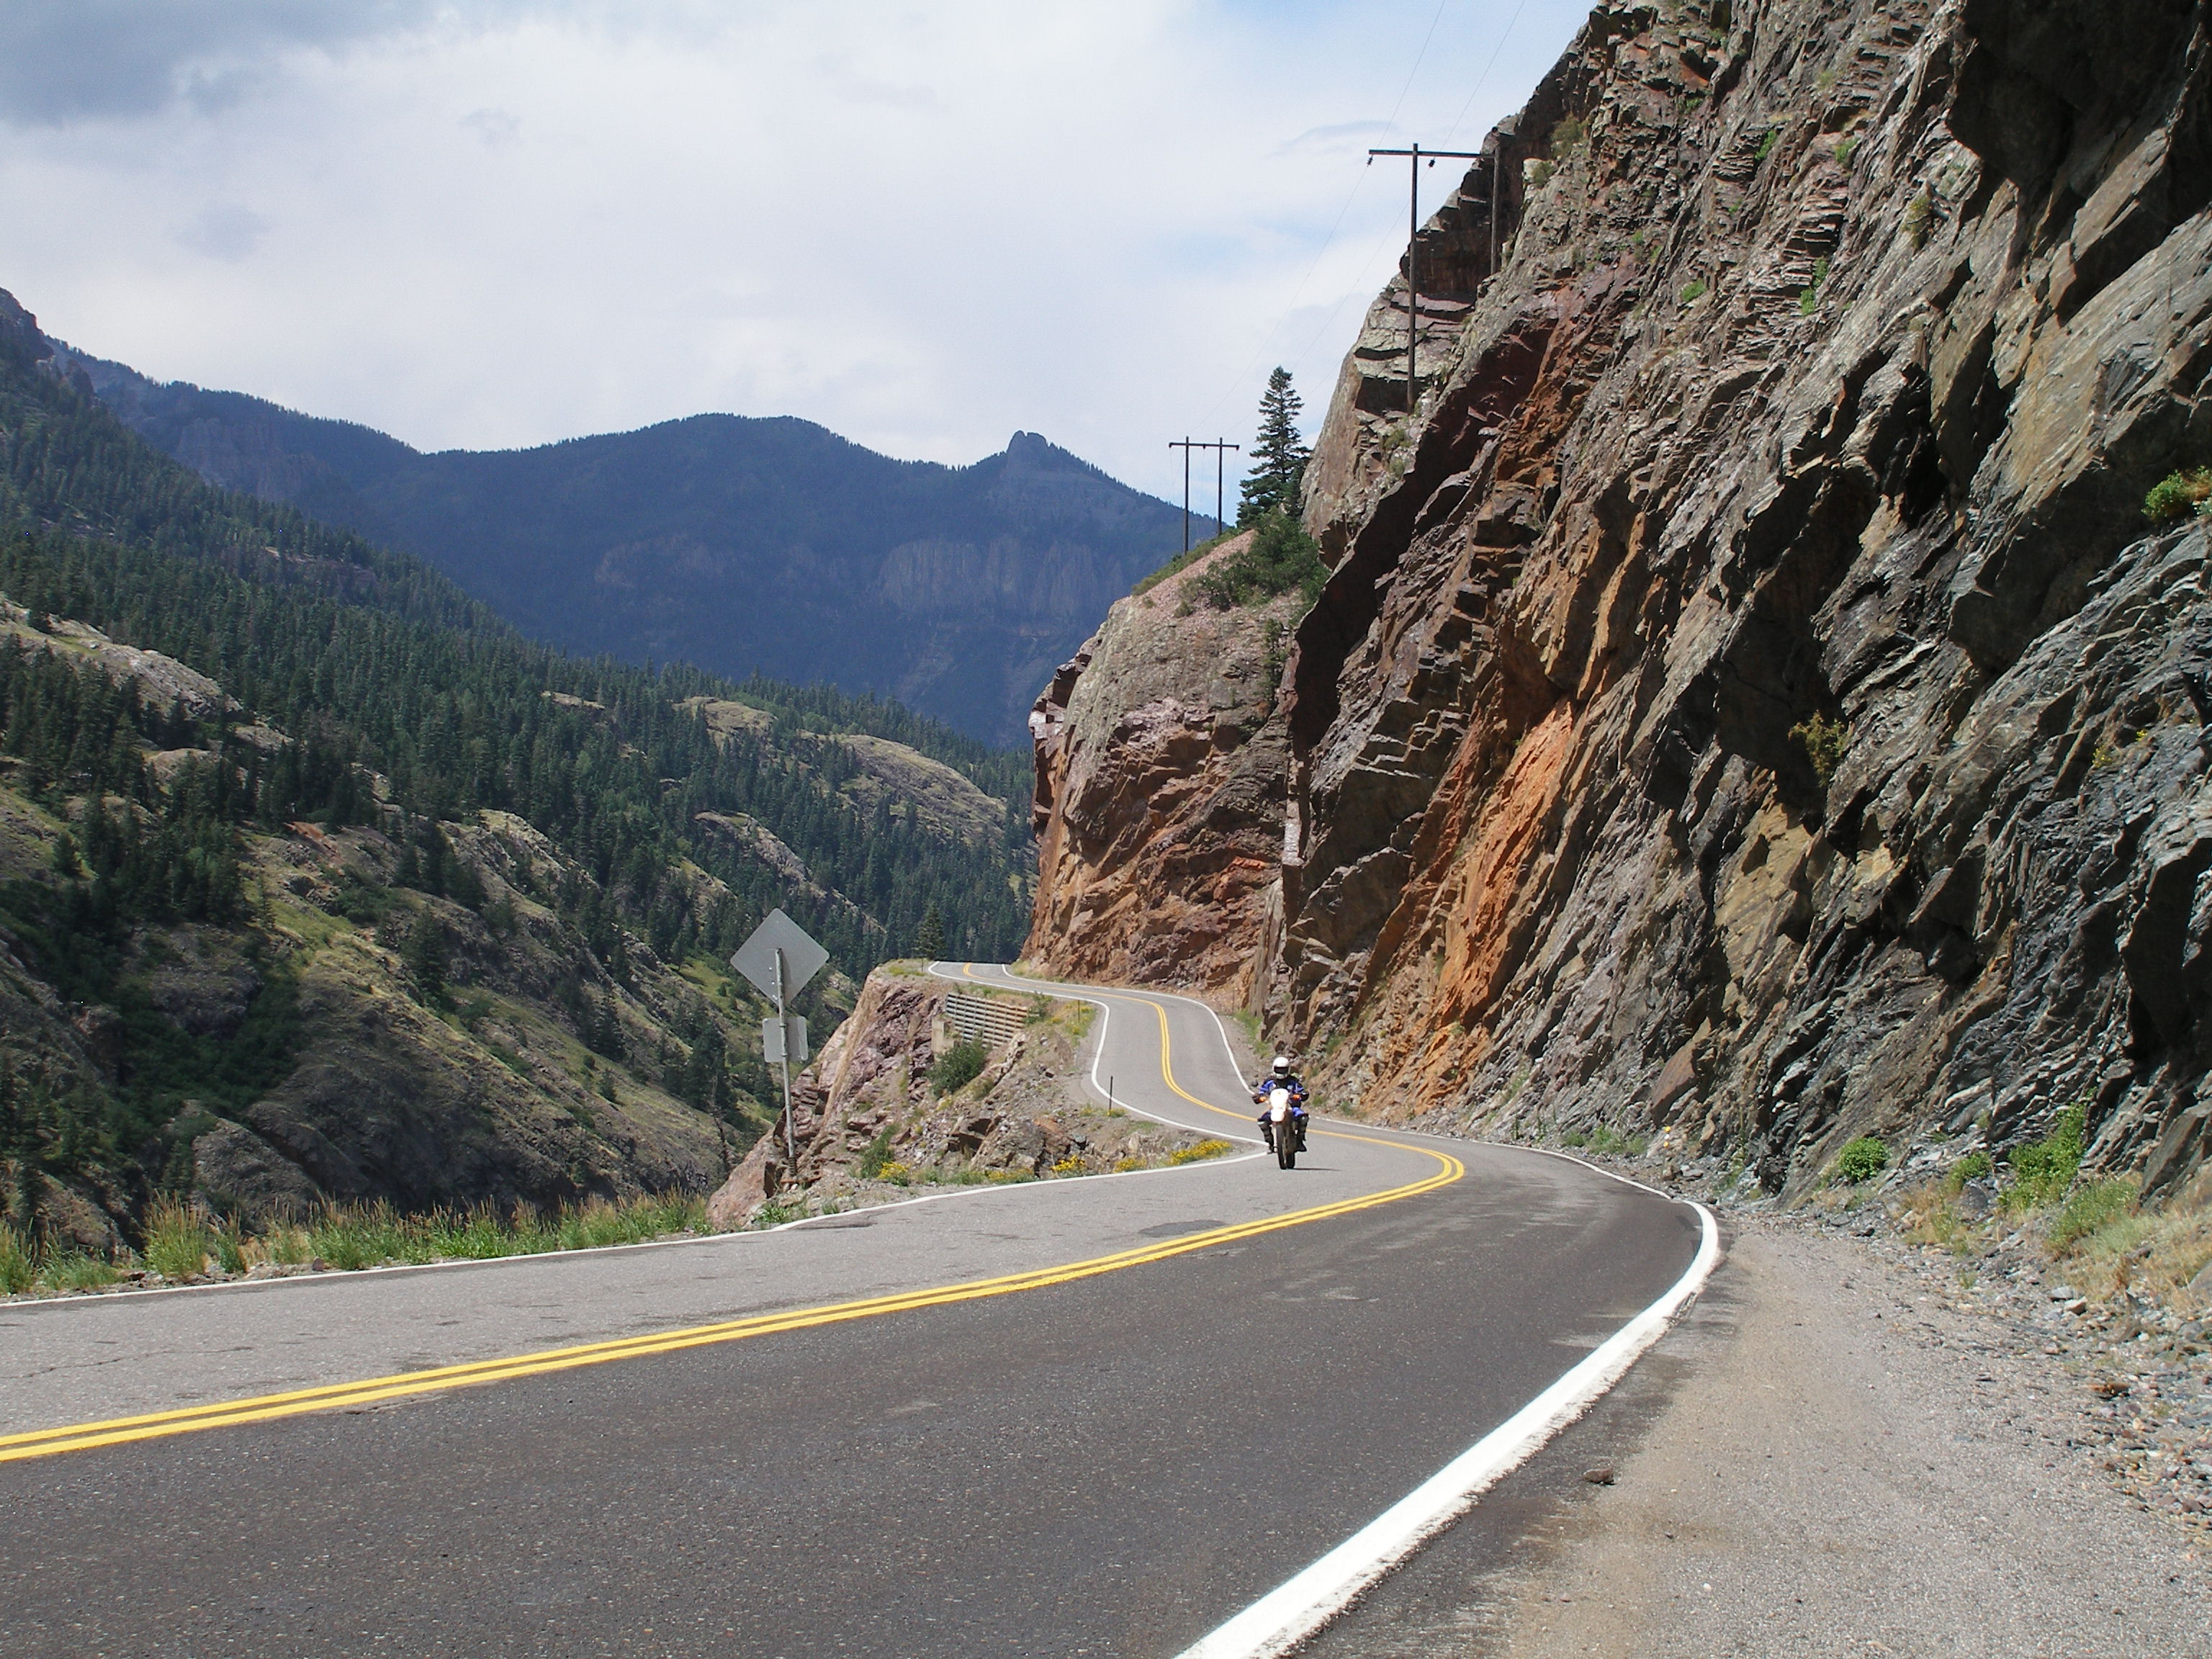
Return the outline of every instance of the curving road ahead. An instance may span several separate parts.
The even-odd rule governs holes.
[[[1605,1380],[1711,1262],[1711,1222],[1692,1209],[1562,1158],[1325,1123],[1296,1172],[1249,1155],[1172,1171],[980,1189],[759,1233],[586,1254],[0,1308],[0,1649],[9,1654],[285,1655],[1167,1656],[1268,1651],[1327,1612],[1328,1599],[1454,1512]],[[1212,1013],[1179,997],[1065,988],[1100,1002],[1095,1072],[1129,1108],[1233,1139],[1251,1137],[1243,1084]],[[1006,980],[1006,969],[940,965],[939,972]]]

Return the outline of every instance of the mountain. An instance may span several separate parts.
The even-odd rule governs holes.
[[[1378,297],[1341,376],[1306,480],[1305,520],[1332,568],[1264,699],[1224,686],[1217,706],[1266,716],[1224,745],[1204,725],[1217,638],[1192,629],[1189,661],[1158,661],[1171,638],[1140,605],[1121,606],[1039,704],[1040,884],[1029,951],[1050,970],[1076,955],[1248,1003],[1332,1106],[1552,1146],[1653,1138],[1662,1159],[1729,1194],[1808,1195],[1891,1159],[1955,1181],[2020,1153],[2002,1197],[2030,1202],[2027,1172],[2081,1152],[2106,1214],[2185,1188],[2204,1158],[2212,1044],[2212,60],[2203,5],[2007,0],[1848,8],[1781,0],[1757,7],[1602,7],[1419,237],[1424,396],[1406,415],[1403,280]]]
[[[280,502],[426,559],[530,635],[580,653],[605,653],[628,662],[684,660],[730,677],[753,673],[878,693],[991,742],[1016,743],[1036,690],[1129,585],[1181,547],[1181,509],[1131,489],[1036,434],[1018,432],[1004,452],[964,468],[892,460],[802,420],[708,415],[514,452],[425,453],[360,425],[302,416],[240,393],[154,383],[125,367],[64,349],[64,357],[130,427],[211,482]]]
[[[52,1253],[137,1241],[149,1202],[191,1198],[249,1226],[333,1199],[422,1210],[711,1188],[769,1116],[756,994],[726,969],[727,954],[778,904],[830,948],[832,968],[797,1003],[826,1040],[869,969],[908,950],[933,913],[954,953],[1005,954],[1018,939],[1029,878],[1020,761],[893,703],[814,688],[576,659],[529,641],[424,563],[262,500],[211,486],[124,427],[11,296],[0,293],[0,1220]]]

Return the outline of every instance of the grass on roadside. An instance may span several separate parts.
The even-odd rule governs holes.
[[[706,1231],[704,1199],[686,1194],[609,1200],[597,1198],[545,1212],[521,1204],[507,1211],[486,1204],[464,1210],[404,1215],[386,1203],[325,1206],[303,1222],[279,1224],[250,1236],[233,1219],[218,1219],[172,1198],[158,1201],[148,1213],[143,1249],[136,1261],[166,1281],[187,1281],[214,1270],[235,1275],[262,1263],[295,1267],[315,1263],[342,1271],[454,1260],[478,1260],[624,1244]],[[104,1289],[120,1281],[133,1265],[82,1252],[39,1252],[9,1228],[0,1226],[0,1293],[83,1291]]]

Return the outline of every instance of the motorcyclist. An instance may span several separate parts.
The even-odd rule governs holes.
[[[1252,1098],[1264,1108],[1257,1119],[1268,1149],[1274,1149],[1271,1097],[1275,1090],[1286,1089],[1291,1095],[1290,1121],[1295,1130],[1295,1150],[1304,1151],[1308,1116],[1306,1108],[1309,1091],[1295,1073],[1287,1055],[1275,1054],[1268,1073]]]

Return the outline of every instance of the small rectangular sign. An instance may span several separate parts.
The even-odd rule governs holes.
[[[786,1063],[783,1027],[788,1026],[793,1051],[787,1062],[794,1066],[803,1064],[809,1057],[807,1023],[804,1017],[793,1016],[781,1022],[771,1015],[763,1020],[763,1060],[771,1064]]]

